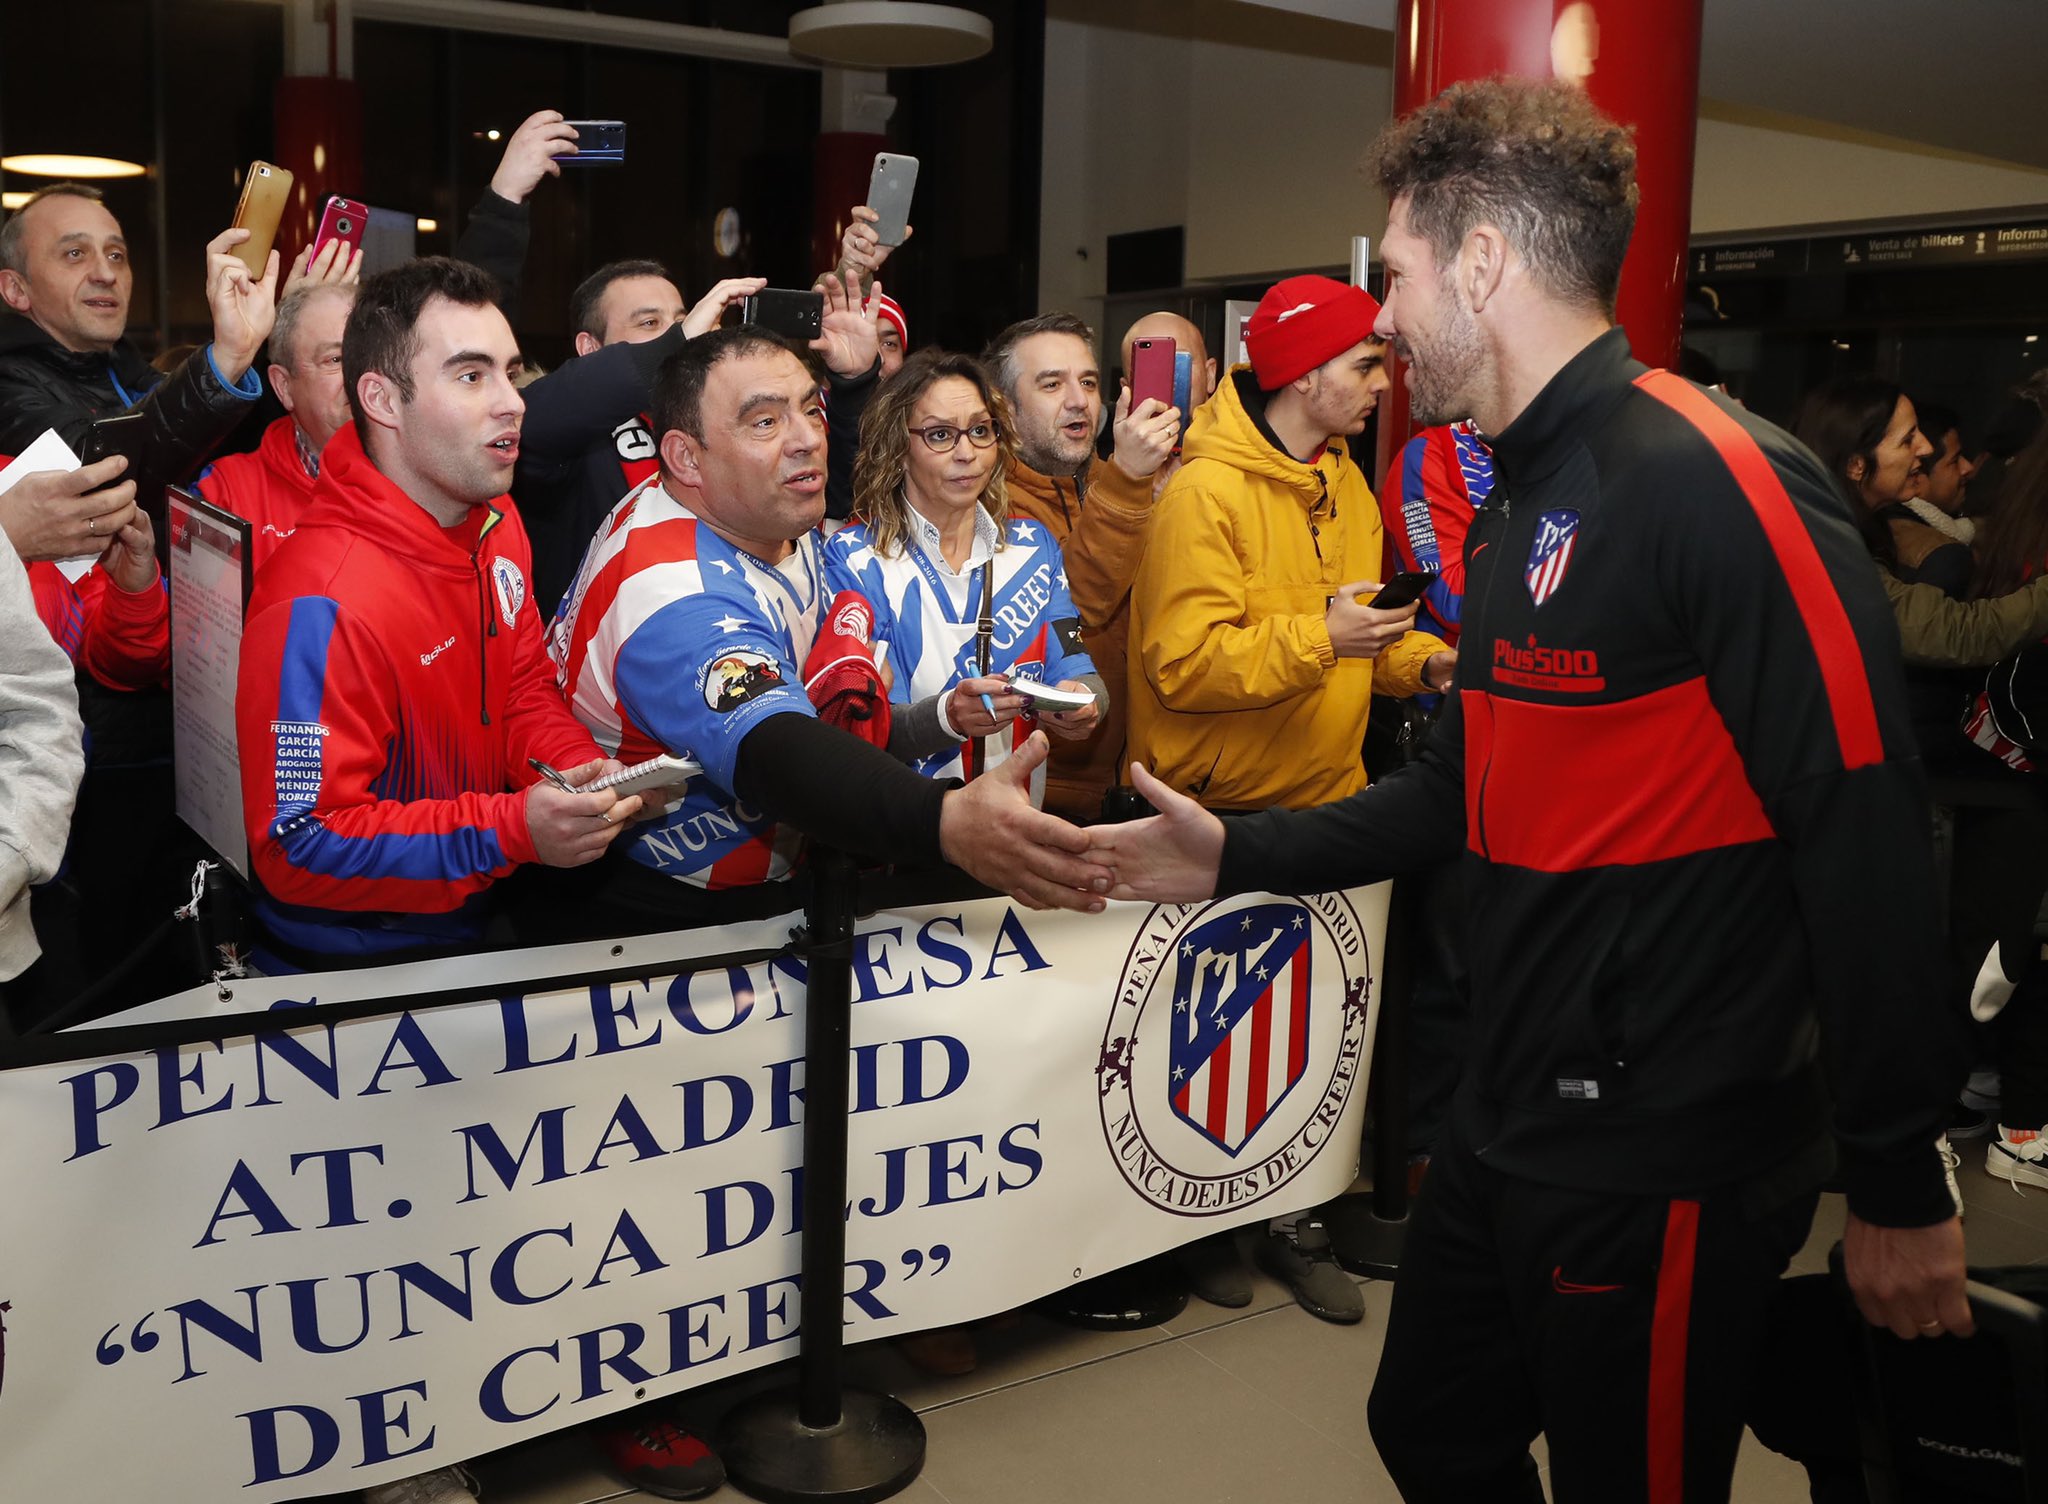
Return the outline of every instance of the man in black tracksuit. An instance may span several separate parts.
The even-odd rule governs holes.
[[[1936,908],[1926,797],[1906,717],[1897,633],[1856,534],[1817,460],[1787,435],[1695,385],[1635,363],[1610,311],[1634,208],[1633,145],[1571,87],[1498,80],[1454,88],[1383,137],[1376,163],[1393,208],[1383,246],[1390,287],[1378,330],[1406,355],[1420,422],[1471,415],[1492,438],[1497,487],[1470,530],[1458,687],[1419,762],[1350,799],[1306,813],[1271,812],[1220,825],[1146,777],[1163,819],[1100,829],[1125,897],[1185,899],[1215,891],[1332,889],[1463,856],[1474,1011],[1473,1054],[1410,1229],[1369,1417],[1383,1459],[1410,1503],[1542,1499],[1528,1445],[1545,1434],[1558,1503],[1726,1499],[1769,1290],[1805,1238],[1834,1143],[1849,1204],[1849,1273],[1866,1316],[1906,1336],[1968,1331],[1960,1231],[1935,1145],[1966,1067],[1959,1020],[1945,1017],[1926,927],[1886,921]]]

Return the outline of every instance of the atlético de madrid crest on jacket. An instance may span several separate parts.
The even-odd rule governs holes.
[[[1535,605],[1540,607],[1559,589],[1567,573],[1581,517],[1576,509],[1545,510],[1538,518],[1534,540],[1525,570],[1525,579]]]

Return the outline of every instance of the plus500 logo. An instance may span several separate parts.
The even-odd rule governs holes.
[[[1493,658],[1494,666],[1520,672],[1567,678],[1594,678],[1600,675],[1597,654],[1590,650],[1554,649],[1537,646],[1532,638],[1527,646],[1519,647],[1505,639],[1496,639]]]

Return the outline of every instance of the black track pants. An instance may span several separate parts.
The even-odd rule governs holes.
[[[1452,1123],[1445,1132],[1414,1212],[1369,1413],[1374,1443],[1408,1504],[1542,1504],[1530,1442],[1546,1436],[1555,1504],[1721,1504],[1726,1501],[1743,1422],[1745,1396],[1772,1288],[1809,1230],[1817,1194],[1806,1194],[1761,1216],[1749,1216],[1734,1194],[1679,1200],[1570,1191],[1499,1174],[1475,1158]]]

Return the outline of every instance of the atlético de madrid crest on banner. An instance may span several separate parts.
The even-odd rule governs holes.
[[[1562,508],[1544,511],[1538,518],[1535,535],[1525,572],[1525,578],[1535,605],[1541,606],[1559,589],[1566,575],[1574,549],[1581,516],[1577,510]]]
[[[1252,898],[1154,909],[1133,944],[1111,1012],[1097,1074],[1104,1130],[1124,1177],[1140,1194],[1165,1210],[1195,1218],[1231,1212],[1279,1192],[1320,1149],[1364,1069],[1371,975],[1364,925],[1341,893],[1294,899]]]

